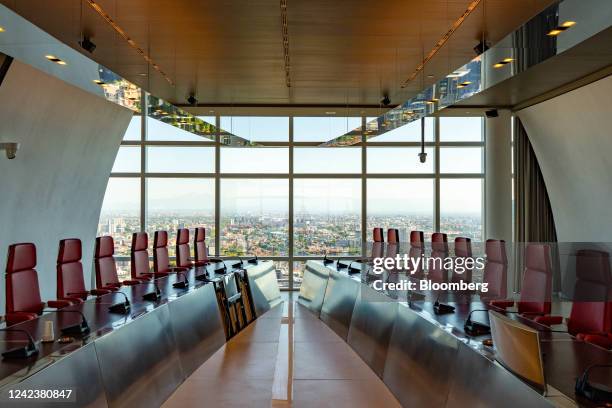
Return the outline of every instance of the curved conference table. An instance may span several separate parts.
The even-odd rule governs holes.
[[[184,380],[226,342],[224,327],[215,289],[216,284],[225,275],[216,272],[224,265],[216,262],[205,267],[193,268],[185,273],[190,285],[185,289],[174,288],[173,283],[183,278],[174,274],[155,280],[162,296],[158,301],[145,301],[141,296],[154,290],[153,283],[122,287],[121,291],[131,302],[131,311],[126,315],[109,313],[109,306],[126,300],[123,295],[113,293],[89,300],[80,305],[64,308],[62,313],[45,313],[40,318],[10,327],[28,331],[34,339],[41,339],[46,321],[54,322],[56,340],[60,335],[60,328],[81,322],[81,314],[68,311],[79,311],[85,315],[90,327],[90,333],[84,336],[74,336],[74,340],[67,344],[54,343],[39,343],[39,354],[27,359],[4,359],[0,361],[0,406],[24,406],[23,404],[60,407],[147,407],[160,406]],[[249,292],[251,307],[256,318],[281,301],[274,265],[271,261],[259,261],[257,265],[244,263],[241,272]],[[52,401],[10,399],[10,391],[31,389],[56,390],[71,389],[70,397]],[[23,344],[24,333],[0,332],[0,353]],[[205,274],[207,281],[199,281],[194,277]],[[227,260],[226,264],[229,271],[235,261]]]
[[[612,352],[577,340],[566,333],[551,332],[539,325],[541,344],[548,395],[544,396],[497,362],[492,348],[483,345],[482,341],[491,335],[472,337],[464,332],[463,325],[470,311],[489,308],[476,294],[461,295],[443,294],[439,300],[457,307],[454,314],[436,315],[433,311],[433,304],[439,294],[421,292],[422,296],[408,300],[405,294],[373,290],[365,272],[349,275],[346,268],[338,270],[335,263],[325,265],[322,261],[307,261],[298,302],[316,315],[349,344],[383,381],[404,407],[501,407],[600,406],[576,395],[574,391],[575,379],[591,364],[612,364]],[[593,381],[605,384],[612,384],[610,369],[589,376]],[[472,316],[475,320],[482,321],[487,318],[485,313]],[[526,325],[537,325],[529,320],[514,316]]]

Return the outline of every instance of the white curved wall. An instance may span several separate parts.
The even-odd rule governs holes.
[[[34,242],[38,249],[38,271],[43,300],[56,298],[56,259],[59,239],[74,237],[83,240],[83,261],[86,285],[90,283],[93,248],[101,206],[110,172],[122,138],[131,117],[132,112],[39,71],[15,60],[0,87],[0,140],[21,142],[21,147],[15,160],[7,160],[3,152],[0,158],[0,267],[5,270],[8,244],[19,242]],[[0,313],[4,313],[5,301],[4,277],[0,284]]]

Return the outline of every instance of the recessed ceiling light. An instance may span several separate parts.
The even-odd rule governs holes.
[[[99,79],[94,79],[93,82],[99,85],[101,85],[105,84],[105,82]]]
[[[568,28],[573,26],[577,23],[574,21],[566,21],[562,23],[561,26],[562,27]]]
[[[148,74],[146,73],[137,73],[136,75],[144,77],[148,76]]]
[[[497,63],[492,66],[495,68],[500,68],[506,65],[506,64],[501,63]]]
[[[509,63],[513,61],[515,60],[512,58],[505,58],[501,61],[504,63]]]
[[[1,25],[0,28],[0,33],[5,31],[5,30]]]
[[[216,111],[213,110],[209,110],[209,113],[213,113]]]
[[[555,29],[552,30],[547,33],[548,36],[556,36],[560,34],[563,30]]]
[[[329,111],[324,113],[327,115],[335,115],[336,113],[335,111],[331,112],[333,111]]]
[[[433,74],[429,74],[428,73],[427,78],[432,79],[434,78],[434,75]]]
[[[60,65],[67,65],[67,63],[61,59],[53,55],[49,54],[44,56],[50,61],[56,63]]]

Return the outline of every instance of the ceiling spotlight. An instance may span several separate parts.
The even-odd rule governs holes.
[[[569,28],[575,25],[577,23],[574,21],[566,21],[561,24],[561,27],[568,28]]]
[[[105,83],[105,82],[99,79],[95,79],[92,81],[98,85],[104,85]]]
[[[50,61],[58,64],[59,65],[67,65],[67,63],[61,59],[53,55],[47,54],[49,55],[45,55],[45,59],[46,58]]]
[[[5,30],[1,25],[0,27],[0,33],[3,32],[5,32]]]
[[[92,42],[90,37],[86,36],[84,36],[82,40],[79,43],[82,48],[90,53],[94,52],[96,48],[96,44]]]
[[[512,58],[505,58],[501,61],[504,63],[509,63],[513,61],[515,60]]]
[[[434,75],[433,74],[429,74],[428,73],[427,78],[432,79],[434,78]]]
[[[187,101],[190,105],[194,106],[197,105],[197,101],[198,102],[194,95],[195,94],[190,94],[188,98],[187,97]]]
[[[502,63],[497,63],[492,66],[495,68],[500,68],[506,65]]]
[[[551,30],[546,34],[549,36],[556,36],[560,34],[570,28],[574,26],[576,23],[575,21],[566,21],[562,23],[562,24]]]

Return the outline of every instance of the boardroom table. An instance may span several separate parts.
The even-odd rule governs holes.
[[[223,312],[217,296],[218,284],[227,273],[239,273],[247,289],[250,306],[256,318],[281,302],[273,261],[258,261],[256,265],[245,262],[234,270],[235,259],[190,269],[183,274],[171,274],[143,284],[121,287],[119,291],[87,300],[83,304],[65,307],[58,313],[45,313],[36,319],[20,323],[10,328],[28,331],[36,341],[41,339],[46,322],[53,321],[56,339],[61,336],[60,329],[81,322],[81,312],[87,319],[90,329],[89,334],[73,336],[69,343],[39,343],[39,354],[26,359],[4,359],[0,361],[0,406],[27,406],[82,407],[152,407],[161,405],[187,377],[227,341],[222,318]],[[52,401],[31,399],[27,400],[10,398],[18,390],[70,390],[70,395]],[[13,332],[0,332],[0,353],[21,344],[25,334]],[[125,301],[126,296],[132,307],[128,314],[114,314],[109,311],[109,306]],[[144,300],[143,295],[151,292],[158,286],[161,297],[155,301]],[[187,277],[190,286],[184,289],[176,288],[172,284]],[[196,276],[204,276],[206,280],[197,280]]]
[[[490,308],[488,302],[475,293],[421,292],[394,292],[375,290],[372,286],[374,280],[366,263],[359,264],[358,273],[348,274],[346,266],[339,269],[336,262],[307,261],[298,302],[317,316],[350,345],[353,349],[383,381],[404,407],[500,407],[601,406],[576,395],[574,389],[576,378],[591,364],[612,364],[612,352],[578,340],[566,333],[555,332],[528,319],[512,314],[507,315],[540,331],[541,348],[548,395],[543,395],[500,364],[495,358],[494,349],[483,344],[483,340],[491,338],[490,334],[476,337],[466,334],[463,327],[470,311]],[[612,384],[612,376],[608,368],[591,372],[590,380],[608,385]],[[456,307],[454,313],[435,315],[433,305],[436,300]],[[474,312],[473,320],[488,323],[488,313]]]

